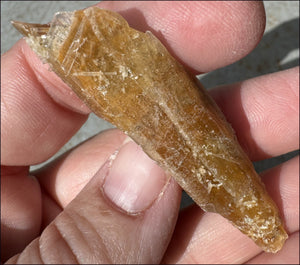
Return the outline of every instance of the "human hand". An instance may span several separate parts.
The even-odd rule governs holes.
[[[280,208],[290,236],[282,251],[274,255],[265,254],[249,239],[216,214],[204,213],[198,207],[193,206],[181,212],[172,238],[180,201],[180,190],[176,183],[162,172],[134,143],[128,141],[125,135],[116,130],[107,131],[84,143],[41,171],[35,173],[36,179],[28,177],[28,166],[45,160],[55,153],[75,132],[85,121],[89,111],[70,90],[53,73],[49,73],[24,42],[20,41],[13,49],[3,56],[2,69],[1,122],[2,156],[1,195],[2,203],[1,224],[2,232],[1,239],[2,261],[26,247],[21,255],[11,259],[10,262],[31,263],[154,263],[158,262],[241,263],[249,261],[257,255],[253,262],[274,262],[267,257],[282,262],[297,262],[298,210],[297,170],[298,157],[264,174],[264,179],[271,195]],[[158,34],[177,58],[195,73],[209,71],[231,63],[246,55],[257,43],[261,37],[264,26],[264,11],[261,3],[223,3],[219,2],[169,3],[127,2],[115,3],[103,2],[100,6],[120,12],[132,25],[141,30],[150,29]],[[240,141],[253,161],[293,150],[298,147],[298,68],[246,81],[224,88],[217,88],[211,92],[236,131]],[[115,159],[109,159],[116,150],[120,150]]]

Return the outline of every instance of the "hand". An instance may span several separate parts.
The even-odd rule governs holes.
[[[29,166],[46,160],[59,150],[84,123],[90,111],[60,79],[43,65],[22,39],[2,57],[1,85],[2,89],[1,100],[1,185],[1,260],[5,261],[12,256],[8,263],[170,263],[290,263],[299,261],[298,245],[299,231],[298,157],[291,160],[265,173],[262,177],[270,194],[280,208],[289,236],[282,250],[276,254],[265,254],[248,238],[217,214],[205,213],[197,206],[192,206],[180,212],[177,223],[181,191],[177,184],[168,176],[133,143],[124,134],[117,130],[106,131],[80,145],[38,172],[30,173]],[[195,73],[210,71],[237,61],[251,51],[260,40],[264,29],[264,11],[262,3],[256,2],[129,2],[102,2],[99,6],[120,12],[133,27],[142,30],[150,29],[159,37],[178,60]],[[251,159],[258,160],[288,152],[298,148],[299,130],[299,67],[281,72],[214,89],[211,93],[236,131],[239,140]]]

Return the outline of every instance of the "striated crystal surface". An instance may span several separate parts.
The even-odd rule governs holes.
[[[150,32],[143,33],[129,27],[127,23],[119,14],[92,6],[84,10],[57,13],[50,25],[43,25],[18,22],[13,22],[14,26],[27,38],[28,43],[44,62],[48,62],[53,71],[57,73],[96,114],[120,128],[142,147],[147,154],[174,177],[181,186],[203,210],[219,213],[256,242],[265,252],[277,252],[282,246],[287,237],[276,206],[267,193],[263,184],[254,169],[251,162],[240,147],[233,131],[216,105],[203,88],[168,52],[156,37]]]

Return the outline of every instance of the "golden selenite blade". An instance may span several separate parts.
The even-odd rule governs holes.
[[[287,236],[275,204],[266,192],[264,185],[255,171],[251,162],[239,145],[232,129],[214,102],[204,90],[169,53],[159,40],[149,32],[143,33],[131,28],[119,14],[92,6],[84,10],[57,13],[51,23],[46,25],[13,22],[14,26],[26,37],[29,44],[45,63],[49,64],[53,71],[74,90],[77,95],[99,116],[110,122],[122,130],[141,146],[148,155],[173,176],[180,185],[203,210],[219,213],[256,242],[264,251],[273,252],[280,250]]]

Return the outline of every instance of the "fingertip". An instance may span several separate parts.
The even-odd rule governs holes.
[[[1,64],[2,68],[1,73],[1,140],[6,139],[2,141],[1,150],[2,154],[1,163],[5,165],[27,165],[40,163],[46,160],[63,146],[87,119],[87,115],[74,110],[71,106],[75,106],[81,103],[72,97],[70,88],[63,84],[61,80],[56,77],[56,81],[53,73],[49,73],[48,69],[39,60],[30,49],[23,38],[17,43],[7,52],[2,56]],[[62,101],[65,105],[58,103],[54,95]],[[65,91],[64,93],[59,93],[59,88]],[[52,94],[47,92],[51,90]],[[47,78],[48,82],[44,82]]]
[[[172,54],[188,68],[194,70],[194,72],[207,72],[224,66],[233,63],[248,54],[259,42],[263,34],[265,26],[265,12],[262,2],[254,1],[239,1],[235,2],[229,1],[196,1],[188,2],[184,1],[160,2],[122,2],[101,2],[99,6],[119,12],[129,23],[133,27],[141,31],[150,30],[164,43]]]
[[[299,67],[295,67],[290,69],[254,78],[233,84],[221,86],[211,89],[210,93],[221,109],[237,134],[238,139],[241,145],[249,156],[251,160],[256,161],[284,154],[298,149],[299,145]]]

